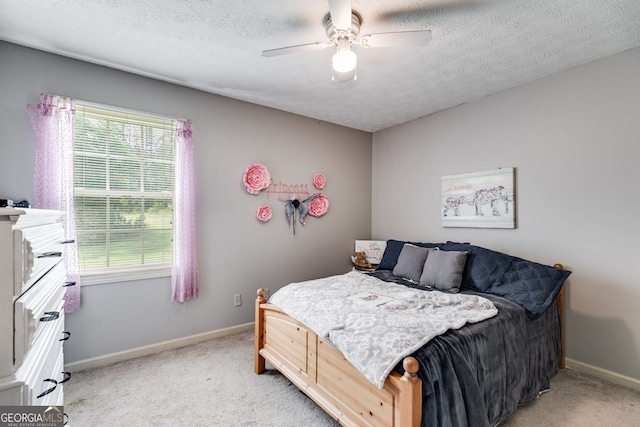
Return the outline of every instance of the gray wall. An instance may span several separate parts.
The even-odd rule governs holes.
[[[636,49],[551,76],[517,88],[408,123],[373,135],[373,180],[372,239],[394,238],[427,241],[466,241],[547,264],[560,263],[573,272],[567,283],[567,356],[575,361],[640,380],[640,282],[635,265],[640,258],[640,50]],[[439,216],[440,176],[492,169],[515,166],[517,178],[517,230],[492,229],[442,228]]]
[[[67,317],[67,328],[73,334],[65,349],[65,358],[68,363],[169,340],[229,327],[253,321],[253,302],[257,287],[268,287],[274,291],[286,283],[349,271],[354,239],[369,239],[371,227],[371,134],[221,97],[6,43],[0,42],[0,196],[16,200],[31,199],[34,150],[33,139],[25,108],[27,103],[36,103],[41,91],[107,104],[192,119],[196,146],[196,165],[200,279],[200,298],[183,304],[170,302],[170,282],[168,278],[86,286],[82,289],[83,307]],[[327,177],[326,194],[330,203],[329,213],[321,218],[309,218],[294,240],[285,222],[283,203],[272,197],[248,195],[241,182],[242,174],[248,165],[255,162],[266,164],[274,180],[290,184],[311,184],[313,175],[319,171]],[[274,211],[273,219],[264,225],[255,219],[256,207],[270,203]],[[233,294],[243,294],[243,306],[233,307]]]

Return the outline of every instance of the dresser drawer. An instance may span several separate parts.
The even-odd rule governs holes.
[[[64,237],[64,233],[62,224],[58,223],[44,225],[22,229],[18,229],[14,231],[14,295],[20,295],[36,282],[40,277],[61,261]]]
[[[22,365],[32,346],[43,336],[48,336],[64,325],[64,299],[66,276],[64,265],[59,263],[14,302],[14,364],[16,368]]]
[[[55,363],[49,365],[42,371],[42,375],[38,378],[40,382],[35,384],[32,390],[32,405],[53,406],[63,406],[63,383],[69,379],[71,374],[64,372],[63,352],[59,350]],[[44,380],[52,380],[57,382],[47,381]]]
[[[63,319],[57,326],[47,333],[40,336],[29,352],[23,364],[16,373],[16,377],[24,383],[25,401],[27,405],[52,405],[58,402],[62,402],[62,385],[70,374],[64,373],[63,348],[61,340],[63,325]]]

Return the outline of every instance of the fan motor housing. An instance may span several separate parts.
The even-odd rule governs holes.
[[[335,28],[332,22],[330,14],[327,14],[324,20],[324,25],[326,29],[326,34],[331,41],[336,44],[339,39],[343,38],[347,38],[349,42],[353,42],[360,31],[360,27],[362,22],[360,15],[356,12],[352,10],[351,23],[351,27],[348,31],[343,31]]]

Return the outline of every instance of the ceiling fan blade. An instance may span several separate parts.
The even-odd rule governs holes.
[[[267,57],[271,57],[290,54],[308,51],[313,50],[320,50],[334,45],[331,43],[315,42],[311,43],[291,46],[266,50],[262,51],[262,56]]]
[[[338,30],[342,30],[346,31],[351,29],[352,15],[351,0],[328,0],[329,10],[333,26]]]
[[[415,46],[426,46],[431,39],[431,30],[418,30],[416,31],[408,31],[368,34],[362,36],[358,42],[363,47],[392,47]]]

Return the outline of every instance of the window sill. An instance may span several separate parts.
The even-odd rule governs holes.
[[[171,267],[155,267],[153,268],[149,268],[124,270],[104,272],[86,273],[81,273],[81,285],[85,286],[105,284],[119,282],[125,282],[157,278],[166,277],[171,277]]]

